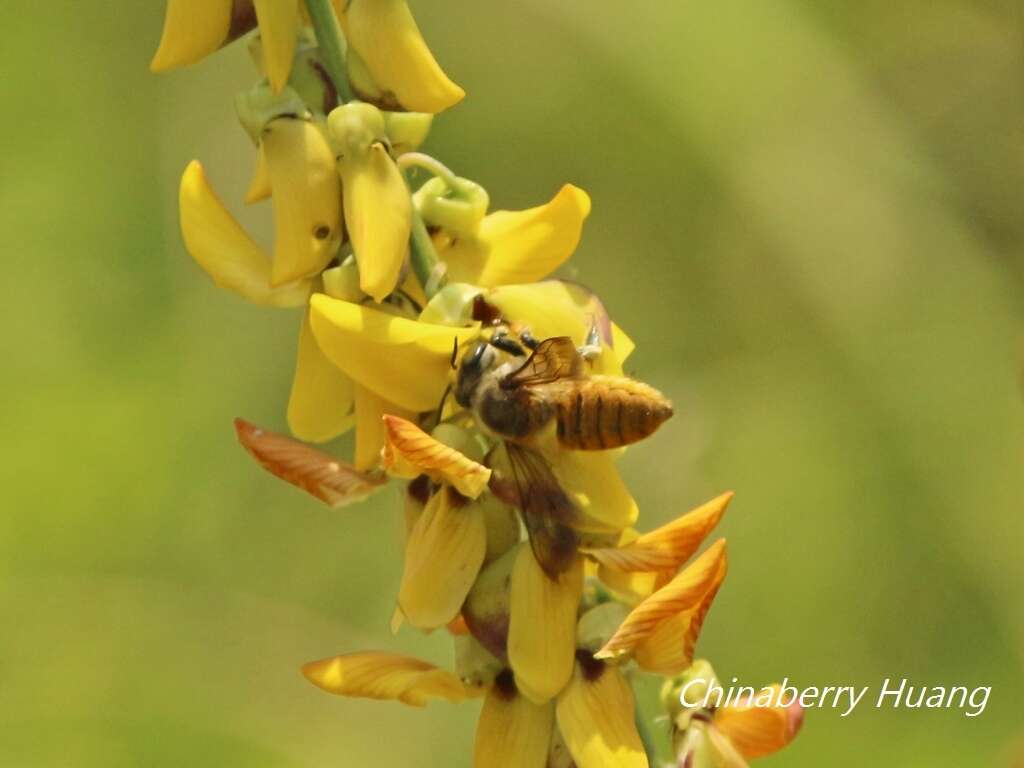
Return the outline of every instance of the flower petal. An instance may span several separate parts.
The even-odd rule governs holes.
[[[351,0],[339,17],[346,38],[364,62],[377,85],[384,91],[393,93],[398,102],[408,111],[437,113],[459,102],[465,96],[464,91],[447,77],[433,57],[420,32],[405,0]]]
[[[271,284],[275,286],[319,273],[332,259],[341,242],[341,183],[338,177],[333,153],[320,127],[312,121],[290,117],[272,119],[263,130],[261,141],[273,192],[273,204],[275,236]]]
[[[161,72],[177,67],[195,63],[219,49],[229,37],[232,25],[233,0],[167,0],[164,26],[158,49],[150,65],[151,72]]]
[[[482,509],[450,489],[444,488],[433,496],[415,523],[406,543],[405,564],[398,600],[402,612],[412,625],[427,630],[446,625],[457,615],[480,570],[486,551],[486,532]]]
[[[693,555],[709,532],[716,526],[733,496],[733,492],[727,492],[665,525],[642,535],[626,546],[595,549],[586,552],[603,566],[623,572],[649,572],[674,571]]]
[[[788,706],[758,706],[753,703],[761,697],[771,695],[773,701],[779,701],[780,686],[776,684],[759,692],[752,698],[738,703],[725,705],[717,709],[714,716],[714,727],[724,734],[747,760],[771,754],[787,745],[798,733],[803,721],[803,710],[797,700]]]
[[[619,669],[613,665],[591,660],[578,664],[570,682],[558,698],[556,712],[558,726],[578,768],[646,768],[648,764],[646,754],[635,724],[635,704],[632,690]]]
[[[626,528],[636,522],[638,515],[638,507],[622,480],[615,462],[619,451],[586,451],[568,450],[555,446],[548,445],[541,448],[542,453],[548,461],[562,489],[571,499],[583,517],[572,525],[580,531],[596,533],[616,532]]]
[[[386,477],[358,472],[353,468],[329,455],[283,435],[261,429],[241,419],[235,419],[235,426],[239,441],[254,458],[269,472],[306,491],[332,507],[337,508],[363,499],[386,482]]]
[[[459,239],[441,254],[448,265],[450,278],[454,281],[471,283],[486,287],[517,283],[528,283],[541,280],[555,270],[571,256],[579,242],[583,223],[590,211],[590,198],[583,190],[566,183],[549,203],[522,211],[496,211],[486,216],[481,223],[476,238]]]
[[[412,413],[386,400],[365,387],[355,383],[355,457],[354,462],[357,469],[365,471],[379,465],[386,438],[383,418],[385,414],[393,414],[403,417],[412,417]]]
[[[657,637],[647,648],[647,662],[654,666],[662,666],[664,655],[669,654],[673,661],[692,656],[692,650],[704,616],[716,591],[724,578],[726,567],[725,539],[719,539],[696,560],[667,584],[637,606],[624,621],[615,634],[595,656],[599,658],[615,658],[637,650],[638,646],[659,633],[662,626],[682,615],[681,624],[673,623],[668,625],[669,631]]]
[[[578,558],[570,569],[560,575],[557,581],[550,579],[537,562],[529,546],[521,543],[512,569],[510,592],[511,607],[508,640],[508,659],[515,673],[516,685],[527,697],[538,703],[543,703],[558,693],[572,675],[575,646],[575,626],[582,589],[582,559]]]
[[[288,425],[293,435],[307,442],[325,442],[334,438],[351,428],[355,420],[353,411],[355,398],[353,381],[327,359],[320,350],[313,335],[307,312],[304,316],[299,336],[296,365],[287,411]]]
[[[537,705],[517,691],[510,672],[506,670],[498,676],[485,698],[477,726],[474,753],[474,768],[544,768],[547,762],[548,750],[554,723],[554,702]]]
[[[265,67],[268,79],[274,92],[280,92],[288,80],[295,50],[299,23],[299,7],[298,0],[253,0],[259,25]]]
[[[415,413],[436,409],[446,386],[450,372],[449,363],[454,342],[462,344],[478,336],[478,328],[455,328],[418,322],[388,314],[379,310],[331,298],[322,294],[315,294],[310,298],[312,328],[320,347],[331,361],[357,382],[397,405]]]
[[[359,267],[361,289],[379,303],[395,289],[408,252],[411,223],[411,198],[408,188],[397,167],[380,142],[371,145],[366,156],[342,159],[338,164],[343,187],[345,220]]]
[[[442,698],[452,702],[461,701],[472,694],[454,674],[421,660],[385,652],[359,652],[332,657],[304,665],[302,671],[309,681],[328,692],[343,696],[384,700],[396,700],[412,706],[423,706],[429,698]]]
[[[411,479],[424,472],[439,482],[448,482],[463,495],[475,500],[485,490],[491,475],[490,469],[468,458],[458,451],[436,440],[409,421],[393,416],[383,416],[386,438],[383,466],[394,474]]]
[[[192,160],[182,176],[179,192],[180,225],[186,249],[217,285],[234,291],[254,303],[285,307],[305,305],[312,288],[312,281],[303,280],[276,288],[270,288],[270,258],[248,235],[226,209],[209,184],[201,164]]]
[[[253,204],[270,197],[272,193],[270,178],[263,146],[261,144],[257,147],[256,156],[256,162],[252,178],[244,199],[247,204]]]

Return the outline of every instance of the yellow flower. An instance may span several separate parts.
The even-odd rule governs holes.
[[[387,138],[384,116],[377,108],[367,104],[353,102],[334,109],[328,117],[327,128],[334,150],[344,192],[344,207],[345,219],[359,271],[361,289],[379,303],[395,289],[408,254],[411,225],[411,200],[408,188],[385,143]]]
[[[437,113],[459,102],[465,95],[464,91],[447,77],[432,55],[423,38],[405,0],[349,0],[335,3],[340,23],[350,47],[350,60],[353,51],[370,75],[384,100],[393,100],[403,108],[414,112]]]
[[[702,542],[720,520],[733,496],[732,492],[726,492],[673,521],[645,534],[627,531],[616,547],[587,548],[583,551],[598,564],[597,575],[623,601],[635,604],[671,580],[680,566],[694,554]]]
[[[778,685],[767,686],[746,697],[721,703],[722,690],[710,664],[704,660],[698,660],[683,674],[667,681],[662,690],[662,698],[673,717],[672,730],[673,748],[680,763],[696,767],[747,768],[747,761],[774,753],[792,741],[800,730],[804,711],[795,695],[791,702],[784,704],[782,687]]]
[[[299,0],[254,0],[247,2],[240,0],[168,0],[163,31],[159,46],[150,66],[152,71],[159,72],[195,63],[252,29],[259,22],[265,69],[274,91],[280,91],[288,80],[300,24]]]
[[[543,279],[569,259],[579,243],[583,222],[590,213],[590,197],[580,188],[567,184],[547,204],[521,211],[494,211],[483,218],[474,234],[463,236],[441,230],[433,237],[439,257],[446,262],[450,279],[455,282],[471,283],[485,288],[514,283],[530,283]]]
[[[476,501],[486,489],[491,471],[454,448],[435,439],[407,420],[391,416],[383,416],[386,433],[383,463],[386,470],[397,477],[414,478],[425,475],[440,485],[411,525],[405,547],[405,562],[398,600],[399,610],[416,628],[430,630],[447,624],[457,617],[487,555],[487,524],[484,507]],[[452,427],[444,431],[453,442],[471,446],[471,436]]]
[[[396,700],[408,705],[422,707],[432,698],[441,698],[455,703],[480,693],[464,684],[457,676],[424,661],[391,653],[376,651],[345,654],[305,664],[302,670],[307,679],[324,690],[338,695],[383,700]]]
[[[726,542],[721,538],[664,586],[642,601],[633,609],[615,632],[594,656],[600,659],[622,659],[632,656],[644,670],[665,675],[678,674],[692,663],[693,651],[705,616],[727,572]]]

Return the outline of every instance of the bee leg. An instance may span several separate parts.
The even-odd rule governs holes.
[[[526,348],[532,351],[539,345],[539,341],[535,338],[529,330],[524,328],[519,334],[520,341]]]
[[[601,337],[595,320],[591,326],[587,334],[584,345],[578,348],[579,355],[590,362],[600,356],[601,350]]]

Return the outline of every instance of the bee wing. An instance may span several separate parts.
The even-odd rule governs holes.
[[[582,375],[583,361],[570,337],[561,336],[547,339],[541,342],[522,366],[509,374],[502,380],[502,387],[511,388],[549,383],[564,378],[573,378]]]
[[[520,510],[528,534],[531,548],[538,563],[548,576],[554,579],[572,565],[579,543],[578,535],[571,525],[577,516],[577,508],[561,487],[547,462],[542,455],[531,449],[512,443],[504,443],[513,480],[516,488],[516,503]]]
[[[269,472],[306,491],[335,509],[363,499],[386,482],[386,478],[379,474],[363,473],[325,453],[283,435],[261,429],[241,419],[235,419],[235,426],[239,441],[254,458]]]

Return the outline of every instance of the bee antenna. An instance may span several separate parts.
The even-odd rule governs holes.
[[[444,407],[452,389],[452,385],[448,384],[437,407],[435,418],[435,427],[441,423]]]
[[[451,355],[450,360],[450,368],[455,371],[456,368],[456,362],[459,344],[457,335],[453,340],[453,346]]]

